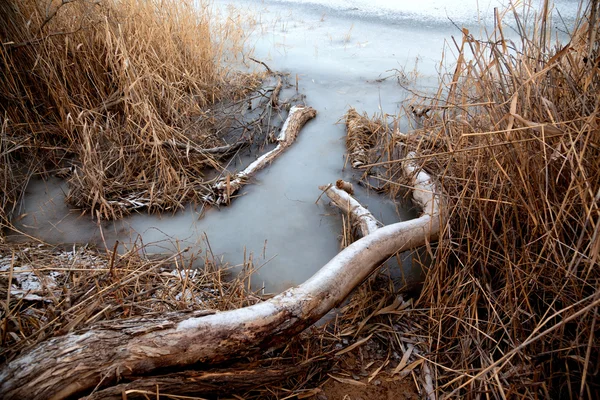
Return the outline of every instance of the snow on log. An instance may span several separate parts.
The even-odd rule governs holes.
[[[232,195],[236,193],[254,174],[268,165],[284,151],[288,147],[294,142],[299,132],[306,122],[316,116],[316,110],[310,107],[298,106],[292,107],[277,139],[276,140],[278,144],[276,148],[266,153],[250,164],[248,167],[232,176],[230,174],[220,180],[212,187],[214,194],[206,197],[206,201],[217,205],[229,203]]]
[[[395,253],[415,248],[437,238],[440,229],[439,202],[431,177],[411,161],[405,161],[403,170],[413,178],[413,198],[424,208],[421,217],[379,228],[344,249],[303,284],[289,289],[267,301],[240,309],[189,318],[170,318],[168,313],[159,319],[137,321],[134,327],[123,324],[109,326],[98,324],[88,330],[53,338],[43,342],[3,366],[0,372],[0,397],[7,400],[29,398],[58,400],[89,393],[93,390],[114,386],[121,380],[130,381],[173,367],[182,367],[194,364],[214,364],[234,358],[240,358],[285,345],[291,337],[301,332],[343,301],[351,291],[379,267],[381,263]]]

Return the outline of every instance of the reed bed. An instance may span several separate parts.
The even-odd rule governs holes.
[[[207,194],[206,167],[220,167],[214,154],[203,150],[225,145],[222,128],[229,123],[223,115],[217,121],[213,108],[219,101],[235,102],[257,87],[259,76],[236,72],[236,58],[240,56],[244,38],[240,19],[212,16],[209,2],[162,0],[26,0],[3,2],[0,8],[0,100],[3,167],[0,176],[3,186],[18,188],[17,172],[26,176],[33,174],[63,172],[70,185],[68,203],[103,219],[118,218],[133,209],[144,208],[153,211],[177,209],[185,203]],[[8,214],[19,198],[20,190],[6,190],[1,208]],[[8,223],[6,214],[1,223]]]
[[[403,135],[380,119],[370,123],[354,111],[347,118],[366,127],[360,135],[362,165],[379,183],[395,199],[407,189],[400,172],[401,152],[417,151],[418,162],[439,181],[445,203],[445,224],[438,243],[426,248],[432,260],[416,302],[401,297],[387,274],[379,274],[363,284],[328,323],[309,329],[280,351],[227,366],[251,370],[256,366],[280,373],[281,380],[240,391],[245,398],[319,398],[325,379],[352,385],[410,377],[423,397],[426,365],[438,398],[598,398],[600,275],[600,66],[599,3],[592,0],[566,45],[551,45],[547,2],[541,15],[527,21],[513,9],[519,43],[505,36],[507,28],[500,13],[489,37],[478,41],[467,31],[455,42],[456,58],[453,70],[442,76],[437,96],[411,99],[411,105],[418,105],[420,128]],[[209,153],[190,149],[221,146],[224,140],[206,108],[225,98],[242,98],[254,81],[242,76],[232,84],[227,71],[209,63],[228,53],[219,45],[202,45],[177,29],[196,29],[196,35],[210,32],[208,20],[181,17],[189,5],[178,2],[171,14],[140,0],[105,2],[52,2],[49,8],[36,8],[34,0],[1,4],[3,42],[12,34],[12,44],[2,46],[2,97],[3,114],[0,177],[5,188],[2,207],[9,213],[27,176],[50,165],[55,168],[77,155],[71,168],[72,204],[93,211],[100,218],[114,218],[134,207],[136,201],[151,209],[170,209],[204,191],[204,167],[218,165]],[[0,247],[1,288],[9,288],[20,273],[37,280],[40,294],[24,288],[0,291],[5,311],[1,327],[3,360],[48,337],[99,323],[172,311],[224,310],[251,304],[263,298],[249,290],[249,274],[227,282],[213,260],[205,254],[206,270],[192,270],[181,254],[154,261],[135,250],[121,256],[76,249],[72,252],[31,247]],[[133,23],[132,15],[159,18],[172,26]],[[352,225],[345,222],[344,245],[352,242]],[[66,36],[64,27],[77,28]]]
[[[592,1],[565,45],[551,45],[548,6],[536,17],[525,18],[512,9],[519,42],[506,38],[507,27],[502,21],[503,15],[497,13],[496,28],[483,40],[476,39],[465,29],[461,40],[453,42],[456,58],[453,70],[442,76],[438,96],[417,98],[411,101],[432,110],[421,116],[421,128],[407,134],[387,132],[389,150],[397,149],[401,141],[420,155],[416,160],[432,175],[437,177],[446,203],[444,229],[432,252],[434,258],[412,317],[422,327],[420,343],[431,368],[439,398],[599,398],[598,380],[600,355],[598,308],[600,304],[600,95],[600,67],[599,2]],[[387,169],[387,176],[380,179],[394,197],[404,191],[399,165],[394,159],[368,165]]]

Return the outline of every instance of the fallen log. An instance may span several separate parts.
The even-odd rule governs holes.
[[[214,194],[206,197],[206,201],[217,205],[229,203],[232,195],[236,193],[252,176],[272,162],[276,158],[288,147],[294,142],[299,132],[306,122],[316,116],[316,110],[310,107],[298,106],[292,107],[279,135],[276,140],[278,144],[276,148],[266,153],[253,162],[241,172],[221,178],[212,188]]]
[[[344,300],[352,290],[378,268],[380,264],[395,253],[415,248],[437,238],[440,228],[439,202],[432,179],[412,161],[406,161],[403,170],[414,179],[413,199],[424,209],[419,218],[382,227],[348,246],[303,284],[285,291],[267,301],[240,309],[184,319],[170,319],[168,314],[156,320],[140,321],[134,328],[125,324],[118,326],[96,325],[85,331],[53,338],[41,343],[2,367],[0,371],[0,398],[7,399],[33,398],[58,400],[87,394],[93,390],[113,386],[122,380],[127,380],[170,367],[181,367],[196,364],[213,364],[277,348],[287,343],[291,337],[303,331]]]
[[[335,186],[329,185],[320,187],[334,203],[340,209],[351,216],[354,221],[358,224],[361,236],[368,236],[384,225],[375,218],[369,210],[364,207],[352,197],[350,191],[346,188],[350,188],[353,186],[346,181],[338,180]],[[413,197],[424,210],[430,209],[430,213],[439,214],[439,201],[432,197],[431,192],[434,188],[429,175],[420,170],[417,165],[406,161],[404,166],[405,174],[412,174],[415,186],[422,191],[419,193],[413,193]],[[435,400],[436,396],[434,388],[430,369],[428,364],[428,360],[419,355],[419,351],[416,347],[412,350],[416,357],[417,355],[423,359],[421,371],[423,376],[423,385],[428,400]],[[408,154],[408,159],[416,157],[416,153],[413,152]]]

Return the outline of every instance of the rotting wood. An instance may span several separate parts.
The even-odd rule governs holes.
[[[292,107],[279,135],[276,140],[278,144],[276,148],[266,153],[253,162],[244,170],[233,175],[228,175],[220,179],[212,188],[214,193],[204,199],[208,202],[218,205],[229,203],[232,195],[236,193],[252,176],[272,162],[276,158],[288,147],[294,142],[299,132],[306,122],[316,116],[316,110],[310,107],[298,106]]]
[[[58,400],[88,393],[93,389],[113,386],[123,379],[130,379],[169,367],[181,367],[199,363],[212,364],[277,348],[287,343],[289,338],[303,331],[344,300],[350,292],[380,266],[381,262],[396,253],[418,247],[437,238],[440,229],[439,200],[431,177],[410,160],[415,154],[409,153],[403,171],[413,179],[413,198],[424,210],[419,218],[382,227],[348,246],[303,284],[289,289],[267,301],[244,308],[170,322],[167,316],[143,322],[133,330],[117,326],[96,325],[85,331],[53,338],[41,343],[4,366],[0,372],[0,397],[7,399],[33,398]]]

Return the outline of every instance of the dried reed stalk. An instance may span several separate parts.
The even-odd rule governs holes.
[[[444,197],[448,200],[446,216],[449,223],[444,227],[417,307],[425,311],[412,313],[423,329],[420,333],[428,345],[430,366],[438,395],[478,398],[483,395],[500,398],[578,397],[597,398],[600,392],[596,377],[600,360],[597,310],[600,300],[600,270],[598,266],[600,243],[600,70],[600,41],[596,35],[598,2],[593,2],[566,45],[551,46],[549,39],[549,14],[542,14],[527,22],[513,9],[521,41],[517,45],[506,38],[500,13],[494,31],[484,40],[476,40],[466,29],[460,42],[455,43],[458,54],[454,70],[443,76],[438,96],[430,106],[441,111],[435,118],[424,117],[422,129],[415,132],[408,148],[420,152],[412,158],[439,179]],[[398,180],[401,159],[380,162],[379,166],[386,166],[392,192],[399,191],[404,183]]]
[[[346,143],[348,151],[348,157],[353,169],[370,163],[369,151],[376,145],[378,136],[382,135],[382,132],[387,130],[387,127],[375,119],[371,119],[366,116],[360,115],[354,108],[350,108],[345,116],[347,131]]]

